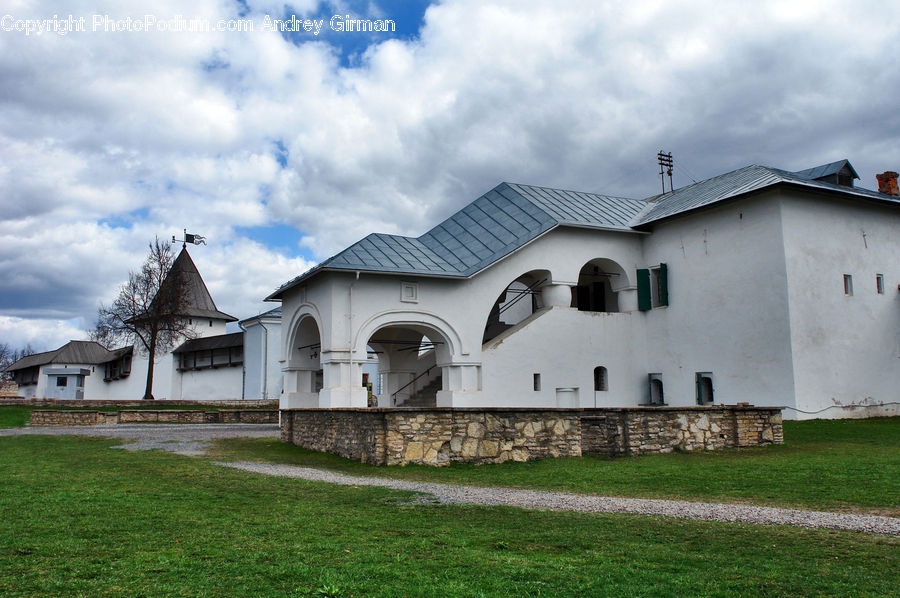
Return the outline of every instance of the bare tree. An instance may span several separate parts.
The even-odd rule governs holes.
[[[144,400],[152,400],[153,369],[156,357],[169,350],[180,340],[193,337],[193,332],[185,313],[188,301],[185,285],[181,279],[181,272],[171,269],[176,257],[170,243],[157,239],[149,244],[149,254],[140,270],[130,272],[128,281],[121,288],[118,296],[110,306],[99,305],[97,327],[91,334],[92,339],[109,348],[122,343],[132,343],[148,356],[149,362],[144,396]]]
[[[16,351],[12,350],[8,344],[4,342],[5,343],[0,343],[0,380],[11,379],[11,373],[4,371],[16,361]]]
[[[6,369],[24,357],[34,354],[35,351],[29,342],[24,348],[17,350],[12,349],[8,343],[4,342],[0,344],[0,379],[12,379],[13,376],[11,372],[5,372]]]

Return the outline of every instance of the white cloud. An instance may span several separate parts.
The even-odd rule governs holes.
[[[900,7],[873,2],[755,3],[752,9],[739,2],[492,2],[459,0],[429,7],[419,38],[372,44],[353,68],[342,67],[338,50],[319,39],[297,45],[259,27],[264,14],[281,15],[284,3],[248,2],[258,28],[253,33],[81,33],[35,36],[0,31],[0,275],[0,315],[27,319],[56,339],[59,320],[91,323],[98,301],[111,301],[117,285],[143,260],[147,241],[188,229],[208,236],[211,246],[191,251],[220,308],[242,318],[265,308],[261,298],[312,264],[239,236],[234,227],[289,224],[303,233],[302,247],[322,259],[372,231],[417,235],[504,179],[640,197],[656,193],[655,154],[659,148],[675,152],[677,184],[755,162],[798,169],[848,156],[870,187],[876,171],[900,167],[896,143],[900,127],[895,105],[900,85],[900,64],[894,58]],[[142,16],[148,9],[135,3],[81,3],[61,9],[51,2],[28,2],[3,9],[17,18],[49,18],[54,14]],[[200,15],[212,20],[237,17],[237,3],[205,0],[186,8],[179,2],[155,2],[151,12],[161,18]],[[318,2],[291,3],[295,14],[314,13]],[[275,156],[282,144],[284,168]]]

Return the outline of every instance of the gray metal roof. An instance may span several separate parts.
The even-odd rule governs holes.
[[[636,227],[658,221],[779,184],[786,184],[813,189],[836,192],[892,204],[900,205],[900,199],[889,195],[866,189],[842,186],[810,178],[810,173],[824,172],[838,162],[798,172],[791,172],[763,166],[752,165],[652,198],[649,205],[631,224]]]
[[[860,178],[852,166],[846,158],[835,162],[807,169],[793,173],[799,177],[810,179],[817,179],[836,174],[846,166],[856,179]]]
[[[246,322],[258,319],[267,318],[280,319],[282,312],[282,308],[279,304],[279,306],[275,308],[251,317],[245,318],[239,321],[239,324],[242,325]]]
[[[658,196],[642,200],[508,183],[500,184],[418,238],[381,234],[372,234],[283,285],[266,299],[280,300],[284,291],[324,270],[342,270],[452,277],[469,277],[556,226],[573,226],[635,233],[642,226],[779,184],[787,184],[853,195],[873,200],[900,205],[900,199],[870,190],[841,186],[816,179],[833,174],[846,167],[856,175],[847,159],[797,172],[791,172],[763,166],[752,165]]]
[[[94,341],[77,341],[73,340],[53,351],[38,353],[24,357],[8,367],[5,371],[15,371],[50,364],[97,364],[104,363],[113,359],[118,356]]]
[[[646,205],[645,201],[526,185],[502,183],[418,238],[381,234],[371,234],[302,275],[288,282],[266,299],[279,300],[283,291],[322,270],[352,270],[451,277],[468,277],[502,258],[552,228],[559,226],[575,226],[626,232],[633,232],[628,222]]]
[[[194,351],[220,349],[243,346],[243,332],[237,332],[221,335],[211,336],[188,340],[173,351],[173,353],[181,353]]]

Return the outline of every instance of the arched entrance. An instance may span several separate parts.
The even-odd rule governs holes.
[[[520,276],[510,283],[498,297],[490,312],[485,326],[482,343],[486,343],[527,318],[543,306],[541,297],[540,290],[550,279],[550,273],[545,270],[534,270]]]
[[[385,325],[374,332],[367,343],[377,357],[378,381],[377,407],[432,407],[437,405],[437,393],[443,389],[443,378],[438,356],[442,355],[445,359],[440,363],[446,363],[449,358],[447,342],[439,332],[426,326],[410,324]]]
[[[289,342],[287,365],[284,369],[285,397],[284,403],[291,407],[319,407],[318,397],[319,392],[323,387],[323,372],[321,363],[321,334],[316,320],[309,314],[300,319]]]

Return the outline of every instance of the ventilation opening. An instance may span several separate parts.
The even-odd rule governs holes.
[[[533,390],[536,391],[540,391],[541,389],[541,374],[537,373],[533,373]]]
[[[698,405],[705,405],[712,404],[714,400],[713,377],[711,372],[698,372],[695,374],[696,378],[696,401]]]
[[[648,374],[649,384],[649,405],[664,405],[664,391],[662,377],[662,373],[653,373]]]
[[[608,389],[607,369],[603,366],[599,366],[594,369],[594,391],[607,391]]]

